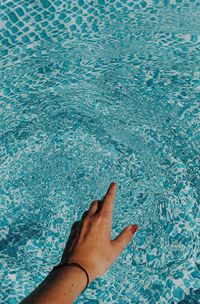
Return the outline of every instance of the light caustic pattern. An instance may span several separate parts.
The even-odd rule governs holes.
[[[118,186],[113,213],[112,239],[128,224],[138,224],[139,228],[133,239],[105,275],[93,282],[75,303],[119,303],[148,304],[198,303],[200,270],[198,233],[199,229],[199,133],[198,102],[200,95],[200,34],[199,1],[169,0],[130,1],[126,0],[73,0],[51,0],[2,1],[1,8],[2,35],[1,40],[1,155],[0,253],[1,261],[1,286],[0,303],[16,304],[37,286],[59,261],[72,225],[89,206],[94,199],[102,198],[111,181],[115,181]]]

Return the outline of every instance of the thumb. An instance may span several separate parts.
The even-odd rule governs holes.
[[[111,241],[113,247],[116,255],[118,256],[124,249],[132,239],[133,234],[135,233],[138,227],[137,225],[130,225],[132,226],[125,227],[122,231],[115,239]]]

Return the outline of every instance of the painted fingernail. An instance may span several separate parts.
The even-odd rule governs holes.
[[[131,233],[134,234],[138,228],[138,226],[137,225],[133,225],[131,228]]]

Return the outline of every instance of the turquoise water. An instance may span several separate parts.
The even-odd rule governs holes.
[[[0,262],[0,303],[16,304],[30,293],[46,276],[53,266],[59,262],[72,225],[89,206],[92,201],[103,197],[111,181],[115,181],[118,186],[113,214],[112,238],[116,237],[123,228],[131,224],[138,224],[139,229],[131,242],[105,275],[91,283],[86,291],[77,299],[76,303],[92,303],[175,304],[198,303],[200,286],[199,231],[199,134],[200,62],[200,1],[156,1],[100,0],[96,1],[72,0],[3,1],[1,6],[2,24],[1,53],[1,147]]]

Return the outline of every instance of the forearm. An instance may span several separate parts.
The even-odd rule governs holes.
[[[40,285],[27,297],[19,304],[69,304],[73,303],[78,296],[84,289],[87,283],[87,279],[85,273],[79,268],[72,266],[64,266],[48,274],[48,275]]]

